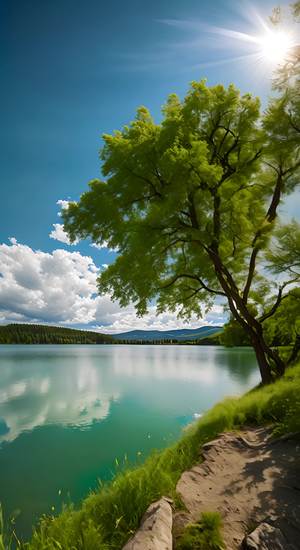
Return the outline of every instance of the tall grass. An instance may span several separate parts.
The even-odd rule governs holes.
[[[164,495],[176,498],[175,486],[182,472],[199,460],[201,445],[217,436],[220,432],[239,428],[244,425],[253,425],[272,424],[277,434],[300,430],[300,363],[287,371],[284,377],[271,385],[253,390],[240,398],[226,399],[214,407],[198,421],[191,426],[177,443],[161,452],[154,452],[143,465],[131,470],[122,471],[110,482],[91,494],[83,501],[80,509],[65,508],[58,517],[43,517],[33,534],[31,541],[22,545],[23,550],[119,550],[137,527],[143,514],[150,503]]]
[[[0,550],[5,550],[4,533],[4,525],[3,516],[2,507],[0,504]]]
[[[196,523],[191,524],[186,527],[181,538],[176,546],[177,550],[225,550],[225,545],[221,534],[222,520],[220,514],[216,512],[203,512],[199,521]]]
[[[10,518],[5,525],[2,506],[0,502],[0,550],[10,550],[21,549],[22,545],[17,536],[14,529],[15,523],[15,517],[13,514]]]

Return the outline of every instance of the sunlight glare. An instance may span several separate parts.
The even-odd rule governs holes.
[[[264,36],[259,39],[259,42],[262,48],[261,51],[263,57],[270,62],[274,63],[279,64],[283,63],[286,59],[290,50],[293,46],[293,41],[291,36],[286,32],[278,30],[268,30]]]

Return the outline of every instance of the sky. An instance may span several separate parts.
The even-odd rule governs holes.
[[[234,82],[242,91],[259,95],[264,106],[271,91],[272,66],[257,62],[256,45],[237,38],[237,33],[256,33],[262,31],[262,23],[272,12],[274,0],[253,3],[244,1],[154,0],[150,2],[113,0],[106,2],[98,0],[0,0],[0,63],[1,69],[0,110],[1,199],[0,206],[0,323],[17,322],[38,322],[116,332],[139,328],[166,329],[187,326],[172,313],[156,317],[154,304],[145,318],[137,319],[132,306],[122,309],[107,296],[97,296],[96,275],[115,259],[115,252],[97,248],[87,241],[70,246],[61,224],[60,212],[68,200],[77,200],[91,179],[101,176],[101,165],[98,157],[102,133],[110,133],[132,120],[139,105],[146,105],[158,122],[161,116],[161,107],[169,94],[175,92],[183,98],[191,81],[207,78],[209,84]],[[218,303],[204,319],[192,319],[188,326],[196,327],[205,324],[220,324],[225,320],[222,308]],[[291,199],[286,206],[289,215],[296,215],[299,203]]]

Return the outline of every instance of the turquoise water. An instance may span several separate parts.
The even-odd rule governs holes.
[[[227,349],[220,347],[128,345],[86,346],[2,346],[0,348],[0,500],[7,515],[18,511],[17,528],[19,535],[29,536],[32,525],[41,514],[59,510],[63,502],[78,501],[97,485],[99,479],[110,479],[115,471],[116,457],[121,463],[126,454],[130,461],[142,461],[152,449],[164,447],[179,436],[184,426],[225,396],[240,394],[256,384],[259,378],[253,351],[248,348],[235,348]]]

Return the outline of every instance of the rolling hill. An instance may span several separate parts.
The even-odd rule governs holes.
[[[115,339],[122,341],[149,341],[153,342],[158,341],[160,342],[165,341],[183,341],[198,340],[212,336],[222,330],[222,326],[205,326],[195,329],[178,329],[165,331],[153,330],[136,330],[110,335]]]

